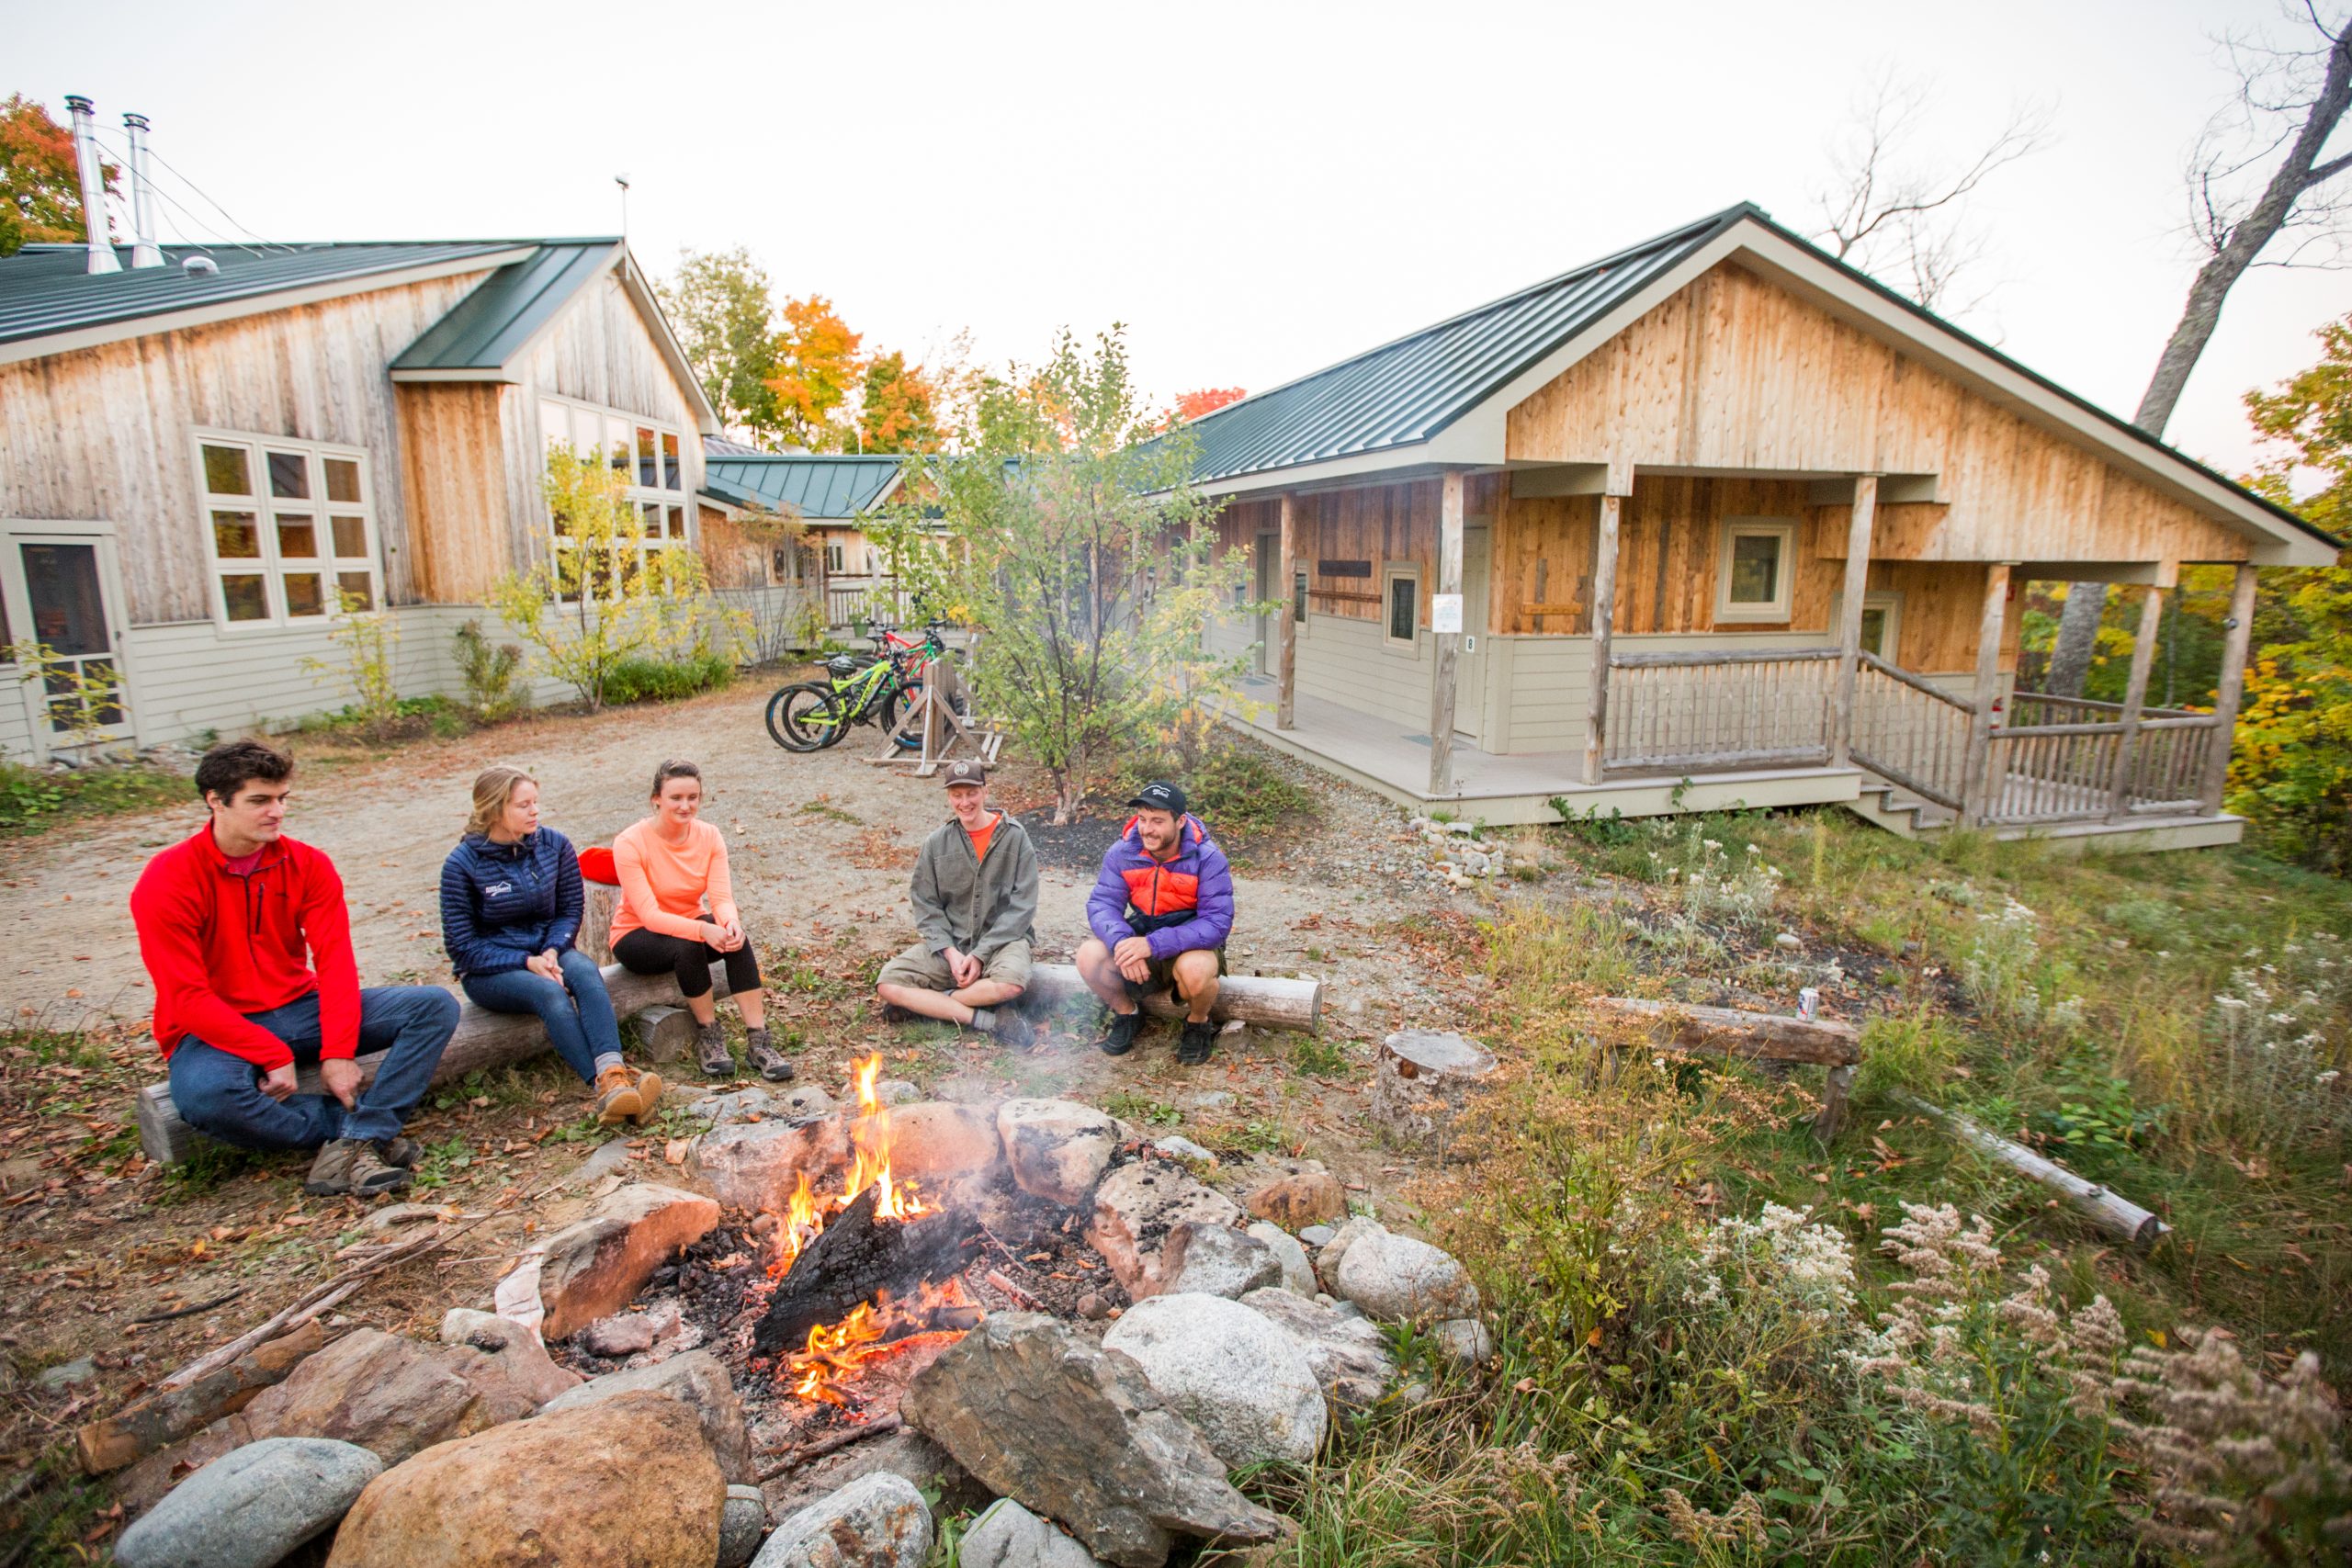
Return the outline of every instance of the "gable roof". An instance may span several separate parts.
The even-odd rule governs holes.
[[[163,247],[167,265],[130,269],[128,246],[117,248],[126,268],[119,273],[92,275],[85,270],[85,248],[78,244],[28,244],[17,256],[0,259],[0,363],[34,357],[339,296],[492,267],[530,255],[538,241],[500,241],[334,243],[272,247],[265,251],[175,245]],[[182,264],[198,254],[210,258],[218,272],[187,272]]]
[[[722,454],[717,447],[737,444],[705,442],[705,487],[732,504],[790,512],[810,520],[857,518],[888,499],[903,477],[907,459],[899,456],[864,456],[828,454]]]
[[[2286,546],[2300,565],[2312,552],[2290,536],[2339,548],[2341,543],[2296,515],[2018,363],[1773,221],[1758,206],[1742,203],[1210,412],[1188,427],[1196,442],[1195,481],[1215,491],[1235,491],[1415,467],[1501,465],[1506,412],[1729,254],[1744,252],[1780,278],[1823,296],[1833,309],[2000,402],[2068,432],[2195,505]]]
[[[457,373],[500,370],[525,347],[583,285],[612,263],[618,242],[608,238],[538,244],[526,258],[502,266],[391,361],[394,379],[460,378]]]

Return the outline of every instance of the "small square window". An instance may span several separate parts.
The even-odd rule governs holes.
[[[326,614],[327,606],[322,578],[315,573],[288,574],[283,580],[288,617],[318,616]]]
[[[368,557],[364,517],[338,515],[331,519],[334,551],[337,557],[349,558]]]
[[[361,504],[359,464],[354,459],[330,457],[323,459],[327,495],[331,502],[351,504]]]
[[[270,492],[275,499],[308,499],[311,495],[308,457],[304,453],[270,451],[267,455]]]
[[[356,614],[372,610],[375,606],[371,575],[366,571],[344,571],[337,578],[338,589],[345,612]]]
[[[205,444],[202,447],[202,465],[206,488],[209,492],[224,495],[251,495],[253,491],[247,452],[243,447]]]
[[[270,613],[265,580],[258,574],[224,575],[221,580],[225,616],[230,622],[254,622],[269,620]]]
[[[223,560],[243,559],[259,560],[262,556],[261,538],[254,513],[216,511],[211,514],[217,557]]]
[[[1764,518],[1734,518],[1724,522],[1718,564],[1714,619],[1720,623],[1782,623],[1790,620],[1796,530],[1793,521]]]
[[[1781,558],[1781,541],[1777,536],[1760,534],[1743,534],[1734,540],[1729,594],[1734,604],[1773,604],[1779,597],[1778,585]]]
[[[275,519],[279,556],[287,559],[311,559],[318,556],[317,533],[314,520],[311,517],[280,515]]]

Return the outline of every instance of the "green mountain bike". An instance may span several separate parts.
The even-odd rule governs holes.
[[[808,752],[837,744],[852,727],[876,721],[900,750],[916,750],[922,745],[922,727],[912,716],[926,671],[947,651],[941,633],[944,623],[932,621],[920,639],[904,637],[887,628],[876,633],[876,652],[838,654],[826,661],[824,679],[786,685],[772,695],[766,706],[766,726],[773,740],[788,750]]]

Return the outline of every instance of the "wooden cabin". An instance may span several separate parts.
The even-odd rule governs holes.
[[[288,721],[348,702],[348,683],[306,661],[337,661],[330,636],[345,603],[394,612],[402,694],[460,692],[451,635],[469,619],[507,635],[482,605],[494,581],[543,558],[556,545],[541,489],[545,451],[554,442],[609,453],[645,517],[644,550],[715,549],[714,579],[753,602],[776,589],[763,564],[755,576],[729,559],[742,542],[704,532],[743,514],[739,498],[706,492],[703,441],[719,426],[642,273],[619,239],[162,249],[163,265],[89,274],[83,245],[31,245],[0,264],[0,756],[40,760],[67,742],[44,680],[6,652],[38,643],[51,651],[51,678],[70,668],[114,671],[120,699],[108,739],[143,745]],[[570,693],[542,682],[542,701]]]
[[[1255,660],[1256,731],[1275,744],[1403,802],[1504,823],[1555,822],[1560,809],[1628,814],[1837,802],[1905,834],[1967,824],[2148,847],[2234,841],[2241,825],[2219,807],[2245,655],[2256,566],[2330,564],[2336,541],[1947,324],[1742,205],[1215,412],[1194,424],[1201,487],[1228,499],[1218,547],[1250,554],[1250,604],[1287,604],[1289,614],[1231,615],[1210,630],[1213,645]],[[2020,586],[2031,580],[2104,580],[2138,597],[2143,617],[2127,701],[2109,705],[2015,692]],[[2233,564],[2236,600],[2217,712],[2160,710],[2144,700],[2156,618],[2186,563]]]
[[[875,618],[903,619],[887,558],[866,531],[882,510],[902,496],[910,462],[904,456],[765,452],[730,443],[711,443],[706,481],[710,491],[797,520],[807,570],[824,596],[826,628],[841,632]]]

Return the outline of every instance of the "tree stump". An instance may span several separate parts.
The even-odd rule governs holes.
[[[667,1065],[687,1057],[697,1032],[693,1015],[685,1008],[656,1003],[639,1010],[631,1016],[630,1024],[646,1059],[656,1065]]]
[[[1474,1091],[1491,1078],[1498,1066],[1497,1058],[1475,1042],[1453,1032],[1408,1030],[1388,1035],[1381,1048],[1369,1097],[1372,1120],[1400,1143],[1445,1154],[1452,1145],[1457,1122]]]

